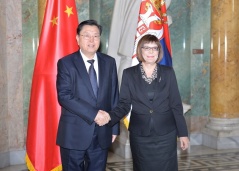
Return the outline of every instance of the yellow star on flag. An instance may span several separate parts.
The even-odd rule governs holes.
[[[58,17],[52,17],[54,18],[50,21],[52,24],[52,26],[57,25],[57,21]]]
[[[72,6],[70,9],[66,4],[66,10],[63,12],[67,13],[68,17],[72,14],[73,14],[72,10]]]

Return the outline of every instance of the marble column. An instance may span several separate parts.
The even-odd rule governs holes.
[[[23,110],[23,93],[22,70],[22,51],[21,47],[22,39],[22,6],[21,1],[9,0],[2,0],[0,7],[0,27],[1,25],[0,38],[1,47],[0,54],[0,97],[0,168],[2,168],[9,165],[13,165],[23,163],[25,154],[24,149],[24,133]]]
[[[239,42],[239,38],[238,34],[239,28],[239,0],[229,0],[225,1],[217,0],[212,0],[211,3],[211,71],[210,89],[211,93],[210,97],[211,113],[206,127],[203,132],[204,132],[203,144],[213,148],[218,149],[239,148],[239,60],[238,56]]]
[[[0,17],[1,15],[0,22],[1,27],[0,32],[0,41],[1,43],[0,50],[0,95],[1,93],[0,100],[0,140],[1,138],[0,145],[0,168],[4,167],[8,165],[9,165],[9,151],[8,138],[9,140],[8,132],[7,115],[8,111],[7,106],[7,96],[8,98],[7,91],[7,65],[6,67],[7,60],[5,57],[7,52],[6,51],[6,47],[7,47],[5,42],[7,42],[6,37],[6,3],[7,2],[3,1],[0,6]]]

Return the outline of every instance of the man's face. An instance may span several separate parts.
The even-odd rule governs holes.
[[[81,50],[85,56],[91,59],[94,55],[98,49],[100,45],[100,33],[98,27],[95,26],[85,25],[82,29],[80,33],[76,37],[78,44],[79,45]]]

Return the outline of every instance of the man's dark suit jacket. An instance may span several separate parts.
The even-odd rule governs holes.
[[[120,91],[120,97],[118,106],[114,110],[110,112],[111,120],[109,124],[113,125],[129,112],[132,104],[131,118],[130,118],[129,131],[142,136],[146,136],[150,134],[151,125],[150,124],[151,117],[153,121],[153,127],[158,135],[164,135],[176,129],[179,137],[188,136],[187,128],[184,116],[183,115],[183,109],[181,99],[178,88],[175,74],[173,68],[165,66],[158,65],[158,73],[157,82],[155,88],[155,93],[152,103],[147,96],[147,92],[144,86],[142,76],[140,69],[140,64],[137,65],[124,70],[122,80]]]
[[[97,52],[99,73],[98,71],[99,81],[98,98],[95,97],[85,65],[81,55],[79,51],[78,51],[59,60],[57,64],[58,69],[57,78],[57,85],[58,101],[62,108],[58,129],[57,140],[57,144],[62,147],[70,149],[82,150],[86,150],[91,143],[96,123],[94,121],[98,110],[110,111],[117,105],[119,93],[118,92],[118,83],[116,65],[115,60],[110,56]],[[112,134],[117,135],[119,134],[119,125],[114,126],[113,128],[106,124],[105,126],[98,127],[98,139],[100,146],[104,149],[108,148],[112,142]]]

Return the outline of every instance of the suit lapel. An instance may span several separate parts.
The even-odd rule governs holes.
[[[140,68],[140,64],[137,65],[134,75],[135,74],[136,81],[133,81],[138,84],[134,86],[137,86],[139,88],[139,92],[136,93],[140,96],[142,96],[142,99],[146,99],[144,101],[148,107],[152,107],[150,106],[152,105],[148,99],[148,96],[145,88],[144,85],[141,72]],[[140,81],[137,81],[138,80]]]
[[[156,87],[155,85],[156,89],[155,87],[155,93],[154,100],[153,100],[154,102],[156,98],[158,98],[157,101],[157,105],[159,101],[159,104],[162,99],[163,101],[162,97],[160,98],[157,97],[160,96],[160,92],[164,89],[164,87],[166,84],[165,76],[163,74],[165,73],[162,73],[161,67],[162,66],[158,65],[157,78]]]
[[[79,75],[82,79],[83,81],[82,83],[86,85],[86,86],[89,90],[90,91],[92,96],[95,98],[95,97],[91,84],[88,73],[85,66],[84,62],[81,55],[79,51],[77,52],[79,53],[75,53],[78,55],[75,55],[74,62],[76,68],[77,68]]]
[[[104,87],[108,87],[103,85],[108,81],[105,80],[104,82],[104,77],[106,70],[105,72],[106,67],[104,57],[97,53],[98,61],[98,72],[99,86],[98,93],[98,97],[102,97],[101,95],[103,91],[104,93]]]

